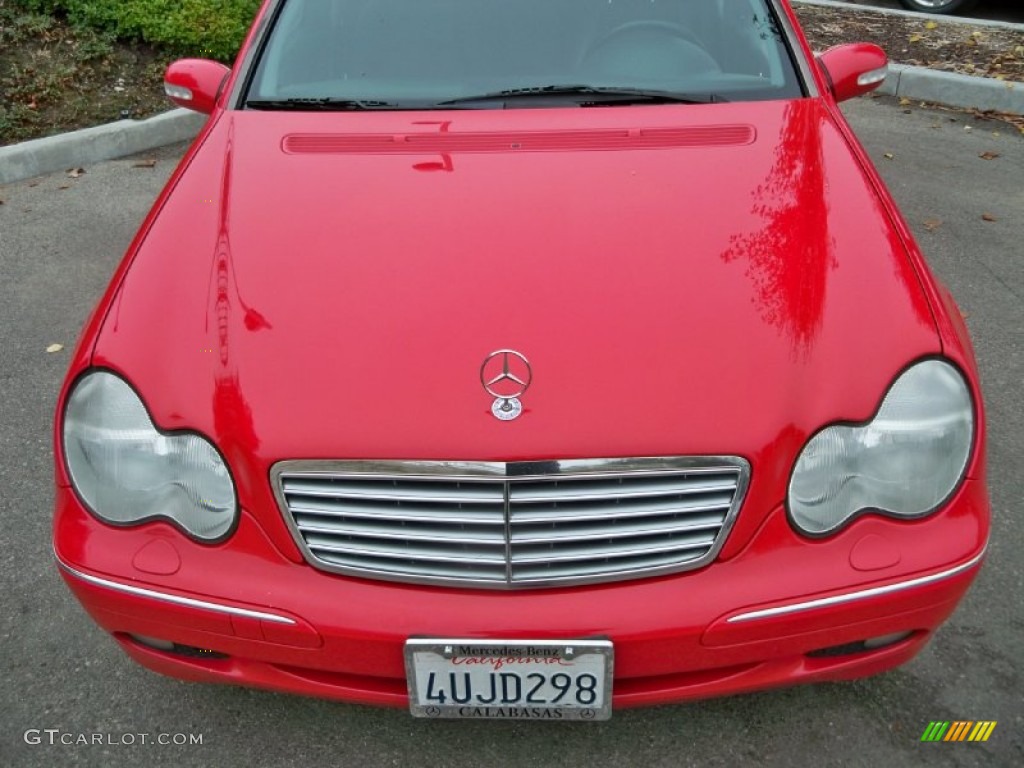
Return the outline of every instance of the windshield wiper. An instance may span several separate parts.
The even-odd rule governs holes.
[[[298,97],[269,100],[249,100],[244,103],[246,108],[261,110],[302,111],[350,111],[436,109],[469,107],[478,103],[482,106],[495,102],[506,102],[514,100],[530,101],[566,98],[581,106],[601,106],[609,104],[668,103],[699,104],[724,102],[728,100],[716,94],[696,94],[657,90],[610,86],[598,86],[579,84],[553,84],[506,89],[454,98],[430,104],[403,104],[381,100],[326,97]]]
[[[614,104],[659,103],[675,103],[698,104],[727,102],[725,98],[713,93],[682,93],[662,90],[609,86],[599,86],[580,84],[551,84],[507,89],[444,100],[433,105],[435,107],[461,106],[475,102],[509,101],[515,99],[527,100],[542,97],[582,97],[575,100],[582,106]]]
[[[326,97],[299,97],[274,100],[248,100],[244,103],[246,108],[261,110],[303,111],[328,111],[408,109],[398,104],[384,101]]]

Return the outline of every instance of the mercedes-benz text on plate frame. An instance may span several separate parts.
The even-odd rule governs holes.
[[[500,640],[416,638],[406,642],[405,653],[410,709],[414,716],[432,718],[497,719],[605,720],[611,717],[611,691],[613,672],[613,647],[611,641],[600,639],[566,640]]]
[[[531,385],[533,376],[531,365],[524,355],[512,349],[501,349],[492,353],[485,358],[480,370],[481,383],[488,394],[495,398],[491,408],[493,415],[500,420],[506,421],[514,420],[521,415],[523,408],[520,398]]]

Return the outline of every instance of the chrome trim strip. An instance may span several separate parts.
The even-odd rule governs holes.
[[[510,462],[415,460],[287,460],[276,463],[270,471],[275,482],[282,473],[293,477],[353,477],[367,476],[377,479],[464,481],[544,480],[559,474],[592,476],[596,478],[613,478],[625,473],[655,477],[684,470],[696,474],[712,474],[735,469],[739,463],[746,466],[746,460],[734,456],[712,455],[695,456],[643,457]]]
[[[896,583],[818,599],[744,613],[727,619],[727,623],[741,622],[788,614],[860,600],[885,594],[889,594],[940,581],[954,576],[979,564],[984,557],[987,549],[987,543],[982,552],[967,562],[941,572]]]
[[[410,552],[364,549],[357,546],[341,546],[312,543],[307,545],[314,553],[319,551],[343,556],[368,557],[385,560],[410,560]],[[469,556],[463,557],[441,553],[421,552],[417,551],[414,555],[416,559],[428,562],[487,566],[504,566],[505,560],[503,556],[480,557]]]
[[[358,538],[393,539],[398,538],[411,541],[450,544],[466,544],[482,546],[504,547],[505,539],[494,535],[473,535],[457,536],[442,532],[420,533],[384,531],[369,531],[355,527],[345,527],[340,525],[334,528],[319,527],[305,523],[301,526],[303,531],[312,534],[329,535],[341,535]]]
[[[700,456],[641,457],[510,462],[411,460],[287,460],[278,462],[269,469],[271,488],[287,528],[307,563],[320,571],[393,582],[506,590],[548,588],[616,582],[694,570],[710,563],[716,558],[731,531],[746,495],[751,475],[750,462],[739,456],[709,455]],[[560,478],[597,481],[622,477],[652,479],[682,472],[691,475],[732,473],[736,480],[730,504],[725,509],[718,535],[702,556],[670,565],[624,568],[612,574],[513,579],[517,559],[512,554],[517,542],[517,529],[532,522],[529,518],[520,522],[513,518],[511,485],[534,481],[552,481]],[[319,558],[300,531],[287,499],[287,481],[305,478],[348,480],[366,479],[424,482],[454,482],[487,485],[504,484],[502,520],[493,520],[493,526],[504,524],[506,540],[504,578],[495,580],[490,574],[470,575],[428,575],[383,567],[342,565]]]
[[[296,623],[293,619],[279,615],[235,607],[181,596],[126,584],[86,574],[64,563],[55,553],[58,566],[67,573],[90,584],[137,596],[188,607],[202,609],[229,615],[240,616],[283,624],[292,625]]]

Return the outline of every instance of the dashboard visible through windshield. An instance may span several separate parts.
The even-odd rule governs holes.
[[[803,92],[782,32],[765,0],[281,0],[257,59],[242,104],[255,109],[384,109],[507,108],[549,106],[614,106],[619,104],[736,101],[796,98]]]

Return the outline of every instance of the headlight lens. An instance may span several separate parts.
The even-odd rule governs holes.
[[[893,383],[875,417],[868,423],[860,426],[832,425],[819,432],[807,443],[797,460],[789,486],[788,505],[792,521],[801,531],[816,535],[832,533],[864,509],[899,517],[918,517],[935,510],[951,493],[963,477],[971,449],[974,431],[973,403],[966,383],[956,367],[933,358],[912,366]]]
[[[172,521],[197,539],[213,542],[230,532],[238,515],[234,486],[225,462],[210,442],[196,434],[163,434],[154,427],[141,400],[127,383],[112,373],[97,370],[79,379],[69,398],[63,422],[64,449],[73,486],[94,514],[107,522],[123,525],[161,518]]]

